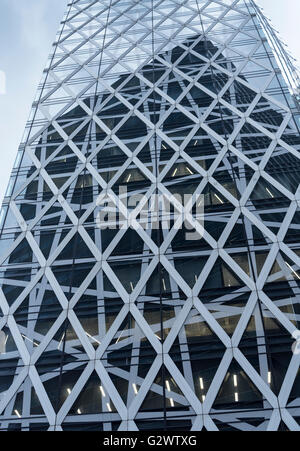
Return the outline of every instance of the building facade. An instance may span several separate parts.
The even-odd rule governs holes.
[[[300,430],[299,319],[300,283],[300,111],[297,96],[298,79],[292,61],[266,18],[253,0],[74,0],[69,3],[36,96],[1,211],[0,230],[0,430],[84,430],[227,431]],[[152,208],[153,199],[169,199],[169,217],[160,201]],[[144,214],[154,210],[155,223]]]

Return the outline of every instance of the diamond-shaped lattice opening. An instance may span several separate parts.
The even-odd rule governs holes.
[[[174,299],[171,294],[160,297],[148,297],[148,299],[141,295],[137,300],[137,305],[143,316],[157,338],[163,342],[168,335],[177,316],[185,302],[179,299],[175,299],[176,293],[173,291]]]
[[[45,377],[43,383],[45,389],[51,403],[57,413],[71,394],[74,388],[75,384],[82,373],[85,367],[82,363],[81,365],[77,364],[77,366],[74,366],[66,371],[65,369],[60,372],[59,369],[51,372],[50,377]]]
[[[104,144],[100,145],[99,150],[95,158],[92,162],[93,166],[96,166],[99,170],[103,170],[109,168],[118,168],[122,166],[126,161],[128,157],[120,147],[116,145],[115,141],[110,140],[110,141]]]
[[[183,376],[201,402],[204,402],[208,390],[222,360],[225,350],[225,346],[200,314],[194,307],[189,313],[174,342],[169,352],[176,365]]]
[[[214,178],[230,195],[239,200],[242,196],[253,176],[254,170],[248,166],[241,160],[235,156],[230,152],[228,152],[216,170],[213,175]]]
[[[268,276],[265,287],[268,288],[268,284],[275,283],[281,286],[285,283],[290,282],[291,287],[299,286],[300,278],[300,270],[297,264],[293,261],[286,255],[283,252],[279,252],[276,257]]]
[[[279,107],[262,96],[251,113],[249,117],[261,126],[265,127],[269,131],[274,133],[279,129],[284,118],[284,110]]]
[[[280,147],[274,150],[267,164],[264,169],[266,173],[272,177],[292,193],[294,194],[298,188],[299,184],[300,172],[300,162],[299,158],[296,158],[291,152],[286,152]]]
[[[123,402],[129,406],[138,392],[140,387],[144,381],[143,376],[139,376],[139,371],[143,372],[143,368],[148,368],[152,363],[156,356],[156,352],[149,341],[138,322],[129,313],[122,323],[103,356],[103,362],[115,386],[123,400]]]
[[[235,273],[235,271],[226,263],[219,257],[214,264],[207,277],[202,287],[199,296],[204,299],[210,300],[217,295],[227,294],[240,291],[245,285],[243,281],[241,280],[241,276]]]
[[[174,264],[176,269],[180,275],[191,288],[196,284],[201,273],[208,259],[208,256],[202,256],[196,257],[188,256],[184,258],[174,258]]]
[[[229,248],[244,247],[246,241],[250,246],[257,245],[263,245],[271,241],[259,228],[249,221],[250,220],[242,215],[240,215],[233,226],[233,227],[227,239],[224,247]]]
[[[103,273],[100,271],[76,303],[74,311],[89,341],[96,350],[100,344],[108,331],[124,305],[123,301],[114,293],[110,293],[110,297],[103,279]],[[102,290],[106,288],[106,292]]]
[[[28,376],[18,390],[17,394],[14,398],[14,402],[12,412],[13,416],[14,415],[18,418],[25,418],[29,415],[37,415],[41,417],[45,416],[45,413],[42,407],[37,394],[32,384],[31,380]],[[25,397],[30,398],[30,402],[27,402],[27,398],[26,400]]]
[[[288,202],[288,199],[276,188],[272,185],[264,178],[260,177],[252,192],[250,196],[250,200],[253,201],[253,204],[258,207],[267,201],[270,202],[275,202],[278,200],[283,200]]]
[[[23,301],[26,296],[26,289],[29,283],[34,279],[38,272],[40,268],[35,266],[31,267],[29,266],[27,267],[18,267],[7,269],[6,270],[4,266],[1,274],[2,290],[4,294],[6,300],[10,306],[14,304],[15,301]]]
[[[50,176],[60,174],[73,173],[77,168],[79,161],[78,157],[74,152],[69,146],[65,146],[60,152],[56,153],[56,155],[52,157],[50,162],[45,166],[46,171]]]
[[[212,165],[217,154],[217,150],[220,145],[216,142],[214,143],[212,139],[210,139],[204,131],[200,128],[189,142],[184,148],[184,152],[196,162],[202,168],[207,171]]]
[[[33,236],[44,256],[47,258],[56,250],[61,234],[65,234],[69,231],[72,226],[72,223],[66,213],[58,202],[55,202],[49,209],[45,210],[40,220],[34,225],[33,230]]]
[[[76,288],[79,288],[86,279],[94,267],[94,262],[89,262],[89,263],[73,261],[69,262],[69,261],[65,263],[57,262],[52,266],[52,270],[56,278],[62,289],[67,297],[69,297],[76,292]]]
[[[21,242],[11,253],[9,257],[5,260],[4,264],[14,265],[23,264],[29,264],[34,262],[34,255],[32,249],[30,245],[26,238],[24,238]]]
[[[62,194],[68,203],[72,208],[77,216],[81,217],[83,213],[86,209],[86,206],[96,200],[101,190],[97,182],[91,174],[85,169],[74,178],[72,176],[72,182],[67,178],[61,178],[59,185],[60,189],[63,185],[65,188],[62,193]]]
[[[111,254],[111,256],[119,256],[140,255],[148,255],[153,253],[148,249],[150,248],[145,243],[137,231],[132,228],[128,228],[123,236],[117,244]]]
[[[204,209],[205,213],[209,213],[218,210],[218,213],[222,208],[222,211],[232,211],[233,213],[234,208],[231,202],[225,195],[225,193],[221,193],[219,190],[214,187],[209,183],[206,186],[202,193],[204,196]]]
[[[88,246],[85,242],[83,237],[81,236],[79,232],[76,232],[68,242],[63,249],[59,254],[55,261],[62,261],[66,260],[66,261],[74,259],[76,256],[76,260],[85,259],[90,259],[94,257]],[[63,239],[67,236],[69,231],[62,231],[59,244],[63,241]],[[94,229],[86,229],[91,238],[94,237]]]
[[[123,261],[111,262],[110,265],[112,269],[116,275],[119,281],[128,293],[133,292],[142,275],[142,260],[130,260],[130,262]]]
[[[176,318],[184,304],[187,298],[172,276],[168,272],[160,263],[152,273],[148,280],[145,288],[137,299],[137,305],[139,309],[155,334],[160,340],[164,341],[168,334]]]
[[[276,395],[278,395],[280,391],[293,355],[292,349],[293,339],[288,330],[286,330],[277,318],[266,308],[264,304],[258,301],[253,312],[240,342],[239,347],[246,357],[250,359],[256,370]]]
[[[242,410],[262,410],[267,407],[268,403],[262,394],[251,379],[235,360],[232,361],[220,388],[212,407],[212,412],[217,410],[219,411],[223,411],[235,409]]]
[[[169,139],[170,139],[178,146],[180,146],[188,135],[189,135],[191,131],[194,127],[195,123],[184,114],[177,110],[173,110],[173,111],[164,122],[163,131]]]
[[[202,251],[207,250],[211,250],[211,246],[202,235],[202,233],[198,232],[190,223],[187,219],[182,226],[177,232],[168,249],[169,252],[192,252],[197,250]],[[198,222],[199,230],[201,230],[201,224],[205,216],[200,213],[194,213],[191,211],[192,218]],[[216,227],[218,227],[218,223]]]
[[[195,415],[194,409],[190,405],[190,404],[179,387],[174,377],[169,372],[165,366],[163,365],[160,369],[154,381],[139,410],[141,412],[162,412],[166,411],[168,417],[174,416],[176,412],[181,412],[185,411],[188,417]]]
[[[220,296],[212,297],[209,302],[205,304],[206,308],[211,312],[215,319],[228,335],[232,337],[234,333],[238,331],[238,325],[241,317],[247,305],[249,298],[249,290],[242,289],[240,293],[237,289],[236,293],[230,293],[224,296],[221,292]]]
[[[118,194],[121,187],[126,187],[127,191],[134,191],[137,189],[145,189],[150,186],[151,182],[139,168],[132,164],[130,167],[123,172],[117,181],[114,185],[113,190]]]
[[[97,115],[101,120],[110,130],[114,130],[120,123],[126,115],[130,111],[129,108],[124,105],[117,97],[113,98],[101,108],[100,106],[100,111]]]
[[[30,295],[21,304],[16,311],[14,315],[17,325],[28,351],[33,352],[38,347],[57,319],[62,311],[62,307],[53,291],[46,288],[47,281],[44,277],[39,284],[33,289]],[[39,303],[37,304],[32,301],[34,299],[38,299]]]
[[[197,173],[194,168],[193,168],[187,163],[183,162],[179,162],[174,164],[164,179],[165,181],[170,180],[183,179],[183,178],[195,175]]]
[[[112,401],[106,388],[101,381],[98,374],[94,370],[85,385],[81,391],[78,397],[72,406],[69,412],[70,415],[77,415],[98,414],[102,413],[108,416],[112,413],[116,413],[116,409]]]
[[[74,329],[66,320],[51,340],[39,358],[36,363],[36,368],[42,379],[43,383],[54,409],[58,411],[71,392],[74,386],[81,374],[84,368],[84,364],[89,361],[88,357]]]

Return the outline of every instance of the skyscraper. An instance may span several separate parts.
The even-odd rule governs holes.
[[[300,258],[300,154],[298,80],[292,61],[266,18],[252,0],[73,0],[69,4],[38,90],[1,211],[0,340],[0,430],[251,430],[300,430],[299,342]],[[170,201],[168,221],[160,202],[154,210],[155,224],[146,216],[155,195]],[[181,202],[182,195],[191,195],[186,205]],[[197,209],[202,203],[201,222]]]

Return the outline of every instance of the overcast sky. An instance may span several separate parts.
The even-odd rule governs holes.
[[[0,0],[0,71],[4,71],[6,75],[6,94],[2,96],[0,91],[0,204],[5,192],[11,170],[30,110],[31,104],[53,41],[68,0]],[[257,0],[260,5],[264,7],[265,13],[272,20],[273,24],[289,47],[293,55],[300,61],[300,0]]]

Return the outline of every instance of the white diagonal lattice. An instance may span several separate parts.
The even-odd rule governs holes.
[[[299,78],[273,29],[252,0],[73,0],[69,5],[40,85],[3,206],[1,218],[0,361],[0,421],[2,430],[76,430],[80,429],[127,430],[271,430],[300,428],[299,355],[292,354],[293,334],[299,327],[300,250],[299,246],[300,168],[299,107],[295,94]],[[141,211],[155,193],[171,198],[172,208],[179,213],[169,229],[144,230]],[[190,201],[184,224],[183,207],[175,194],[202,194],[204,198],[204,227],[196,225],[203,238],[193,241],[185,239],[186,225],[194,225],[195,198]],[[108,196],[132,228],[124,226],[117,230],[98,229],[99,200]],[[119,202],[119,188],[125,185],[129,195],[144,195],[131,209]]]

